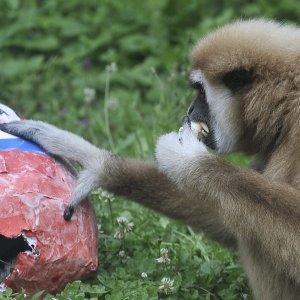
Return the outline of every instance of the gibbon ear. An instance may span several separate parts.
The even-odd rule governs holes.
[[[252,83],[254,79],[254,74],[253,70],[240,69],[236,69],[231,71],[230,71],[223,76],[222,79],[223,84],[233,92],[237,92],[248,85]]]

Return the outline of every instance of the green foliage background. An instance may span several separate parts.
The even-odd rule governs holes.
[[[127,1],[93,0],[78,1],[0,0],[0,101],[23,113],[26,118],[41,119],[82,135],[94,143],[122,155],[152,159],[156,139],[162,133],[178,128],[192,95],[188,88],[189,52],[193,44],[204,34],[229,21],[241,18],[263,17],[298,24],[300,15],[300,6],[298,0],[241,0],[224,1],[198,0],[185,1],[175,0]],[[99,273],[90,281],[72,283],[61,293],[56,295],[56,299],[155,299],[159,298],[184,299],[249,299],[249,293],[245,279],[233,254],[204,238],[189,227],[182,226],[129,202],[119,199],[112,202],[99,201],[99,194],[95,194],[94,198],[99,222],[102,226],[99,255],[100,263]],[[135,230],[122,243],[112,237],[116,229],[115,218],[123,214],[135,223]],[[174,289],[170,297],[156,292],[163,276],[174,278]],[[162,246],[169,249],[172,264],[164,268],[154,263]],[[234,162],[244,164],[248,160],[239,154],[229,158]],[[95,89],[95,96],[87,97],[85,88]],[[117,255],[120,250],[125,250],[127,257],[122,259]],[[141,271],[149,274],[145,280],[140,275]],[[0,297],[12,297],[9,290]],[[20,293],[16,298],[23,299],[24,295]]]

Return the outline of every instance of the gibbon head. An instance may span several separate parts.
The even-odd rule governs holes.
[[[202,139],[207,145],[221,153],[229,153],[235,151],[245,151],[249,153],[257,153],[267,151],[279,144],[287,134],[300,120],[300,30],[291,26],[283,26],[275,22],[259,20],[234,22],[221,28],[199,41],[192,51],[192,71],[190,75],[191,86],[197,91],[197,96],[188,110],[188,120],[197,130],[202,131]]]

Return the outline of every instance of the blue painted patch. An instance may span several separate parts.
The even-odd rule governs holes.
[[[21,139],[22,138],[13,138],[9,139],[0,139],[0,151],[17,150],[36,153],[42,154],[46,154],[46,153],[42,148],[35,144],[29,141]]]

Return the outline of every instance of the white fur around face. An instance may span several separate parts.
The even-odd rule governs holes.
[[[189,167],[196,159],[210,154],[207,150],[205,145],[200,141],[197,138],[187,125],[186,125],[181,133],[174,132],[161,136],[158,141],[156,147],[156,158],[160,169],[171,176],[175,178],[177,174],[182,175],[185,167]]]
[[[201,71],[195,70],[193,71],[192,71],[190,75],[190,79],[192,83],[199,83],[204,84],[203,77],[203,75]]]
[[[191,73],[190,79],[195,83],[199,82],[203,85],[205,90],[207,102],[209,106],[210,111],[212,118],[212,124],[214,132],[217,151],[221,154],[229,153],[237,149],[237,142],[241,134],[241,124],[236,123],[240,118],[234,115],[233,102],[235,100],[232,95],[231,91],[221,84],[217,85],[213,85],[206,80],[205,76],[200,70],[196,70]]]

